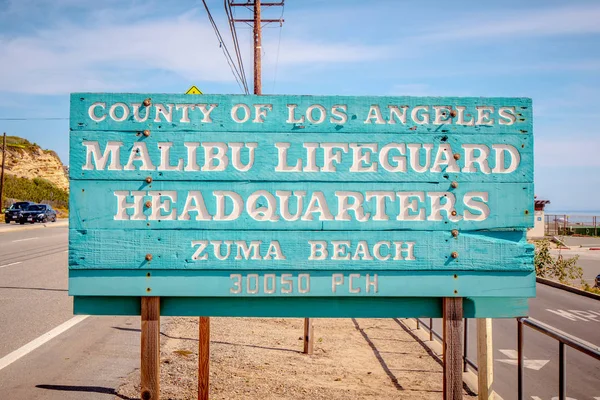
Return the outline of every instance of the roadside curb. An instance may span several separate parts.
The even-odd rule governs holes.
[[[427,347],[430,351],[431,356],[438,359],[441,363],[443,351],[442,344],[435,339],[433,340],[429,340],[429,332],[422,328],[417,329],[416,322],[412,317],[408,319],[398,319],[399,322],[414,335],[416,340],[423,346]],[[478,375],[469,369],[467,372],[463,372],[463,382],[470,390],[476,394],[478,393]],[[499,394],[493,391],[493,400],[504,400]]]
[[[68,219],[59,220],[55,223],[45,223],[47,224],[40,223],[13,229],[0,229],[0,235],[8,233],[20,232],[23,231],[39,229],[48,228],[53,228],[68,227]]]
[[[591,298],[593,299],[600,300],[600,295],[593,293],[564,284],[544,278],[536,277],[536,282],[550,286],[567,291],[576,294]]]

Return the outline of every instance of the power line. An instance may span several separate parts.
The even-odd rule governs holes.
[[[279,58],[281,41],[282,33],[282,28],[283,24],[281,23],[280,22],[278,44],[277,49],[275,65],[274,72],[273,87],[272,92],[275,93],[276,81],[277,77],[278,67]],[[282,9],[281,13],[280,20],[283,20],[284,10],[284,1],[282,0]]]
[[[1,121],[24,121],[45,120],[69,120],[69,118],[53,117],[39,117],[19,118],[0,118]]]
[[[216,36],[219,42],[219,46],[222,50],[224,54],[228,64],[240,89],[247,94],[248,92],[247,88],[242,86],[242,83],[244,80],[241,75],[239,70],[235,67],[234,62],[219,31],[217,26],[212,16],[207,4],[205,0],[202,0],[208,16],[210,22],[212,26]]]
[[[233,12],[231,8],[231,2],[228,0],[224,0],[224,8],[227,16],[235,52],[238,63],[238,67],[243,79],[243,84],[247,95],[249,92],[249,90],[247,82],[247,78],[244,67],[243,62],[243,58],[240,50],[236,27],[234,21]]]

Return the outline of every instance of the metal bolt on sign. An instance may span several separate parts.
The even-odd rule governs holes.
[[[454,188],[458,188],[459,185],[458,182],[454,181],[451,183],[451,187]]]
[[[150,136],[150,130],[144,130],[143,133],[143,135],[147,137]]]
[[[153,257],[152,254],[148,253],[147,255],[146,253],[145,260],[147,261],[151,261]]]
[[[455,251],[451,253],[451,257],[455,259],[458,258],[458,252]]]
[[[152,177],[149,176],[145,178],[146,183],[150,184],[152,181]]]
[[[151,100],[150,98],[146,98],[143,102],[143,104],[145,107],[149,107],[152,103],[151,104]]]

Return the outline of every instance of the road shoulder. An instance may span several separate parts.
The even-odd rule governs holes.
[[[259,399],[264,400],[287,399],[316,399],[339,400],[351,398],[372,399],[439,399],[442,394],[442,367],[407,331],[397,319],[314,319],[315,339],[313,356],[302,355],[303,319],[259,318],[211,318],[210,397],[226,399]],[[197,399],[197,341],[198,333],[197,318],[173,318],[171,323],[163,326],[161,338],[161,398]],[[130,375],[117,394],[126,397],[139,396],[139,370]],[[465,399],[475,398],[465,393]]]

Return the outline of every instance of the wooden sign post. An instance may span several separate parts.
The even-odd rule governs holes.
[[[198,369],[198,400],[209,400],[209,370],[210,348],[210,317],[199,317],[199,343],[198,347],[199,351],[198,358],[199,356]]]
[[[210,317],[206,317],[200,316],[198,319],[198,382],[198,400],[208,400],[209,396],[209,376],[210,354]],[[202,95],[203,93],[194,85],[187,90],[185,94],[190,95]]]
[[[159,399],[160,387],[159,382],[160,374],[159,370],[160,362],[160,297],[143,297],[141,300],[141,366],[140,370],[141,378],[141,400],[154,400]]]
[[[463,299],[446,297],[443,301],[443,389],[444,399],[462,399],[462,363],[462,341],[463,321]]]
[[[493,351],[492,328],[492,320],[489,318],[481,318],[477,320],[477,354],[478,376],[478,400],[493,400],[495,397],[493,389],[492,391],[493,377]]]
[[[304,318],[304,332],[303,343],[304,341],[303,353],[308,355],[312,355],[313,353],[314,346],[313,323],[311,318]]]
[[[461,318],[508,317],[527,315],[527,298],[535,296],[534,247],[526,243],[525,230],[533,225],[533,145],[531,100],[520,98],[479,98],[204,95],[76,93],[71,96],[69,290],[74,297],[74,312],[101,315],[142,315],[143,397],[158,398],[158,343],[159,315],[207,317],[199,322],[199,398],[208,397],[209,320],[210,316],[281,317],[305,318],[305,353],[313,352],[312,317],[445,317],[445,399],[460,396]]]

